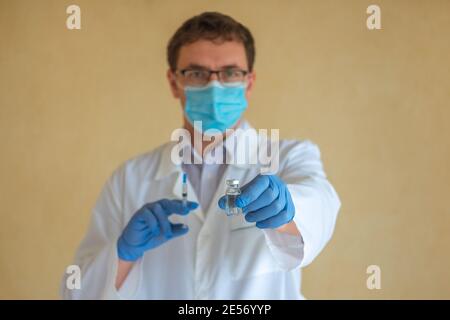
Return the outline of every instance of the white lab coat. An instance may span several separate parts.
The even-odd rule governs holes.
[[[229,164],[207,213],[202,212],[200,207],[186,216],[171,215],[169,220],[189,225],[189,232],[145,253],[143,257],[137,261],[120,289],[115,290],[115,279],[118,261],[116,241],[132,215],[146,203],[165,198],[181,198],[181,166],[172,163],[171,153],[174,142],[167,143],[152,151],[128,160],[117,169],[107,181],[93,209],[89,229],[76,254],[75,264],[81,267],[81,289],[66,289],[66,274],[61,282],[61,296],[66,299],[301,299],[301,268],[311,263],[331,238],[340,206],[340,201],[334,189],[327,179],[322,166],[318,147],[309,141],[281,140],[279,150],[279,170],[275,173],[287,184],[295,206],[295,222],[301,233],[301,237],[281,233],[277,231],[257,228],[254,223],[247,223],[242,215],[229,217],[215,204],[225,191],[225,179],[239,179],[243,186],[261,172],[256,165]],[[188,185],[188,200],[197,201],[192,185]]]

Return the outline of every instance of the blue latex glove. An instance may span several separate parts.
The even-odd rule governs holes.
[[[242,187],[242,193],[237,198],[235,203],[238,207],[242,208],[246,221],[251,222],[256,222],[256,226],[261,229],[268,228],[277,228],[290,222],[293,218],[295,214],[295,208],[292,201],[290,193],[286,185],[281,179],[274,175],[258,175],[249,183]],[[219,207],[225,210],[226,196],[219,198]]]
[[[185,234],[189,231],[187,226],[179,223],[171,223],[168,218],[173,213],[184,215],[188,214],[192,210],[198,207],[197,203],[188,201],[186,207],[183,207],[181,200],[173,200],[163,199],[155,202],[146,204],[134,214],[118,239],[117,244],[118,255],[121,260],[130,261],[136,261],[148,250],[159,246],[169,240]]]

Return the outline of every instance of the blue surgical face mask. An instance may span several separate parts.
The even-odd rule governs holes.
[[[247,101],[245,97],[246,88],[246,84],[242,83],[238,83],[231,85],[224,86],[219,82],[215,80],[210,82],[207,86],[199,88],[197,87],[185,87],[184,91],[186,99],[185,108],[185,114],[193,126],[195,121],[202,121],[202,132],[211,129],[216,129],[224,133],[226,129],[233,127],[237,123],[247,106]]]

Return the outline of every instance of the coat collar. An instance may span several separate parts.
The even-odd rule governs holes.
[[[213,148],[224,148],[227,155],[228,164],[234,168],[239,169],[247,169],[253,167],[258,164],[247,163],[248,161],[243,162],[236,158],[236,154],[240,153],[245,155],[247,143],[241,143],[239,142],[247,136],[254,135],[258,140],[257,145],[252,145],[249,142],[249,160],[253,157],[257,158],[259,139],[257,132],[246,120],[242,120],[241,124],[237,128],[227,139],[233,139],[236,143],[236,153],[228,149],[225,140]],[[171,141],[163,146],[162,152],[160,157],[155,179],[159,180],[175,173],[182,174],[182,169],[180,164],[175,164],[172,160],[172,153],[178,143],[175,141]],[[197,157],[199,157],[197,152]]]

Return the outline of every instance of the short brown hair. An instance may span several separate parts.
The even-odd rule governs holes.
[[[169,41],[167,48],[167,58],[169,66],[172,71],[176,70],[180,48],[184,45],[192,43],[198,40],[203,39],[214,41],[230,41],[235,40],[244,44],[249,70],[252,72],[255,58],[255,48],[253,36],[246,27],[229,16],[216,12],[204,12],[185,21],[178,29]]]

